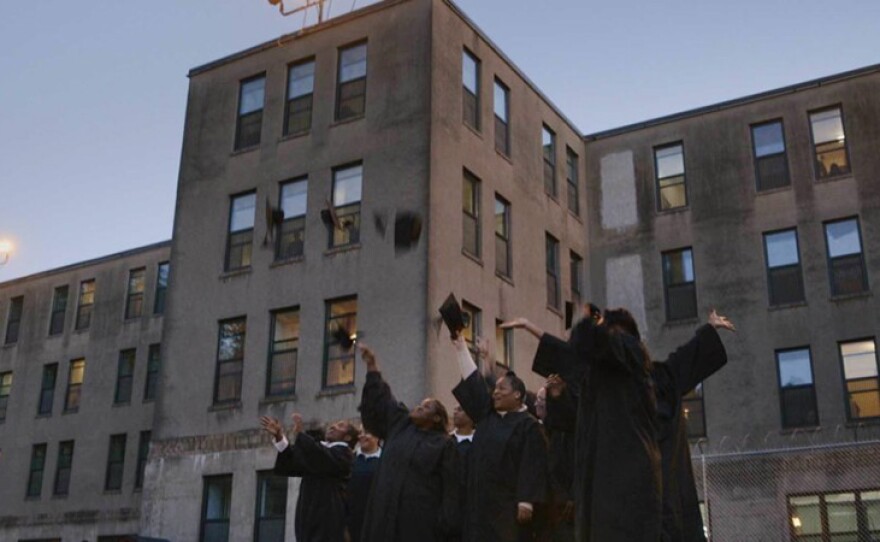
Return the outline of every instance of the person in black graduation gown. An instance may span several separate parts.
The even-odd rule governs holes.
[[[361,342],[357,348],[368,369],[360,406],[361,416],[365,429],[384,440],[383,457],[374,478],[361,535],[362,542],[438,542],[447,540],[458,532],[459,525],[459,460],[454,441],[447,433],[448,415],[442,402],[428,397],[410,411],[395,399],[388,384],[384,381],[373,352]]]
[[[359,542],[361,538],[361,531],[373,479],[379,465],[382,451],[377,437],[363,429],[358,438],[358,446],[352,468],[352,474],[348,484],[348,526],[351,542]]]
[[[293,414],[293,435],[289,443],[277,419],[265,416],[260,419],[263,429],[271,435],[278,451],[274,471],[278,475],[302,478],[296,509],[294,527],[296,539],[302,542],[345,542],[346,503],[345,499],[347,482],[350,475],[353,456],[352,449],[357,439],[358,431],[350,422],[342,420],[330,425],[325,434],[325,442],[317,442],[304,431],[300,414]]]
[[[576,408],[571,396],[567,391],[565,382],[557,375],[550,375],[543,387],[545,400],[543,424],[549,440],[548,452],[551,494],[551,501],[548,513],[548,540],[555,542],[570,542],[574,540],[574,500],[571,492],[574,475],[575,453],[575,444],[574,435]]]

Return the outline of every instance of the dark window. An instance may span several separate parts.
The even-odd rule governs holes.
[[[11,299],[8,315],[5,339],[5,344],[12,344],[18,342],[23,310],[23,296],[19,296]]]
[[[357,333],[357,297],[326,301],[326,309],[323,388],[328,388],[353,386],[354,382],[355,357],[353,348],[347,348],[342,344],[337,336],[341,330],[351,336]]]
[[[51,314],[50,316],[49,335],[56,335],[64,332],[64,326],[69,290],[68,286],[61,286],[54,289]]]
[[[230,211],[227,240],[225,268],[228,271],[249,267],[251,263],[253,242],[253,234],[256,206],[256,194],[252,192],[232,197],[230,203]]]
[[[214,403],[226,403],[239,401],[241,396],[242,378],[243,365],[245,352],[246,326],[246,317],[242,317],[219,322],[219,334],[214,396]]]
[[[512,276],[511,269],[510,212],[510,204],[496,193],[495,204],[495,268],[496,272],[506,277]]]
[[[56,469],[53,494],[56,496],[68,496],[71,476],[74,450],[74,441],[64,441],[59,443],[59,448]]]
[[[566,172],[568,204],[568,209],[576,216],[580,216],[579,197],[579,192],[578,155],[573,152],[570,148],[566,147]]]
[[[495,335],[495,364],[503,366],[509,369],[513,369],[513,336],[512,329],[501,329],[502,320],[496,320]]]
[[[258,472],[257,481],[257,493],[255,535],[255,542],[284,542],[286,516],[288,481],[287,477],[275,475],[270,471]]]
[[[782,121],[772,121],[763,124],[753,125],[751,129],[755,166],[757,191],[769,190],[790,185],[783,125]]]
[[[461,306],[466,319],[466,326],[462,331],[462,335],[475,360],[478,356],[476,344],[476,339],[482,335],[481,322],[481,310],[477,307],[466,302],[462,302]]]
[[[688,438],[692,439],[706,437],[706,431],[703,390],[702,382],[682,398],[682,404],[683,414],[686,424]]]
[[[7,412],[10,392],[13,379],[13,373],[10,371],[6,372],[0,373],[0,422],[5,420]]]
[[[871,541],[880,539],[880,490],[875,490],[843,492],[827,494],[788,496],[791,531],[791,540],[797,542],[858,541]]]
[[[560,277],[559,246],[559,241],[549,234],[545,234],[546,270],[546,296],[547,306],[559,309],[560,305]]]
[[[139,437],[137,461],[136,469],[135,488],[138,489],[143,488],[144,476],[150,446],[151,436],[151,431],[141,431]]]
[[[136,349],[128,349],[120,352],[118,360],[118,369],[114,401],[115,404],[130,403],[132,392],[133,378],[136,353]]]
[[[169,280],[170,266],[169,262],[163,262],[158,264],[155,296],[153,313],[157,315],[164,314],[165,308],[168,284]]]
[[[468,171],[464,171],[463,180],[462,204],[463,214],[463,250],[468,253],[478,258],[481,256],[481,246],[480,239],[481,235],[480,220],[480,180]]]
[[[255,146],[259,144],[261,139],[262,120],[265,95],[265,76],[261,75],[241,82],[236,130],[235,146],[236,150]]]
[[[574,252],[570,252],[570,269],[571,291],[571,297],[572,303],[576,306],[580,306],[582,299],[583,273],[583,261],[581,257]]]
[[[509,89],[500,81],[497,78],[494,83],[494,106],[495,128],[495,150],[506,156],[510,156],[509,119]]]
[[[860,293],[868,290],[867,274],[862,249],[858,218],[853,218],[825,223],[825,229],[828,257],[829,272],[831,280],[831,292],[834,296]]]
[[[218,476],[204,476],[204,486],[200,536],[200,542],[227,542],[229,538],[229,526],[232,492],[232,475],[222,475]]]
[[[126,443],[126,434],[120,434],[118,435],[112,435],[110,439],[104,489],[107,491],[117,491],[121,489],[123,480]]]
[[[82,281],[80,284],[75,329],[80,330],[88,329],[90,326],[93,309],[95,293],[95,279]]]
[[[480,61],[468,51],[464,50],[462,56],[463,106],[463,122],[478,131],[480,130]]]
[[[669,321],[679,320],[697,317],[697,308],[695,279],[692,250],[689,248],[667,252],[662,255],[666,303],[666,316]]]
[[[54,393],[56,384],[58,364],[54,363],[45,365],[43,370],[38,407],[38,415],[52,415],[54,400]]]
[[[770,306],[798,303],[804,301],[804,290],[801,266],[799,258],[798,235],[795,229],[781,231],[764,234],[764,240],[767,268]]]
[[[315,70],[315,60],[308,60],[291,65],[289,69],[288,78],[286,112],[284,131],[285,135],[307,132],[311,126]]]
[[[43,482],[43,475],[47,450],[47,443],[33,445],[29,471],[28,481],[26,491],[26,498],[39,498],[41,494]]]
[[[272,396],[292,395],[295,391],[300,327],[300,318],[299,309],[294,308],[272,312],[272,324],[266,396]]]
[[[127,290],[127,297],[125,315],[125,319],[137,318],[141,316],[143,312],[143,308],[145,285],[145,281],[146,271],[144,267],[139,269],[131,270],[129,274]]]
[[[84,379],[84,375],[86,359],[77,359],[70,362],[67,388],[65,396],[65,403],[64,412],[74,412],[78,410],[81,400],[81,390]]]
[[[365,112],[366,86],[367,77],[367,43],[363,43],[339,50],[339,58],[336,119],[338,121],[363,116]]]
[[[363,180],[363,166],[360,164],[353,166],[333,170],[333,204],[338,221],[338,228],[334,225],[330,237],[330,248],[356,244],[360,242],[362,184]]]
[[[149,346],[148,352],[147,369],[144,391],[144,402],[155,399],[158,383],[159,374],[161,363],[161,344],[153,344]]]
[[[277,225],[275,255],[276,261],[284,260],[303,256],[307,203],[307,192],[308,182],[306,178],[280,184],[280,208],[283,214],[283,220]]]
[[[658,197],[658,210],[663,211],[688,206],[685,173],[683,143],[674,144],[655,148],[654,152]]]
[[[814,427],[819,425],[819,421],[812,367],[810,350],[806,348],[795,349],[776,352],[776,358],[778,371],[783,428],[788,429],[803,427]]]
[[[840,354],[842,359],[847,399],[847,411],[849,420],[854,421],[880,417],[880,380],[878,380],[878,365],[875,339],[870,339],[840,343]]]
[[[839,106],[810,113],[811,134],[814,146],[816,179],[823,179],[847,174],[851,171],[846,140],[842,111]]]
[[[557,197],[556,172],[556,134],[545,125],[542,128],[542,143],[543,165],[543,172],[545,193],[553,197]]]

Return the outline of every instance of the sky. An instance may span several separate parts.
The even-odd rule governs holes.
[[[0,265],[0,282],[171,238],[189,69],[300,28],[301,18],[283,17],[265,0],[154,0],[150,2],[66,1],[31,2],[11,0],[0,2],[0,239],[9,238],[16,247],[7,265]],[[734,2],[703,0],[620,0],[597,2],[590,0],[457,0],[458,4],[583,133],[591,133],[861,67],[880,62],[880,0],[738,0]],[[334,9],[348,9],[354,0],[335,0]]]

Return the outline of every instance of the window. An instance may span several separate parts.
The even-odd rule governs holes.
[[[804,301],[804,288],[801,267],[799,259],[798,236],[795,229],[781,231],[764,234],[764,243],[767,266],[768,285],[770,305],[774,306],[798,303]]]
[[[579,173],[578,164],[579,162],[578,155],[568,147],[566,147],[566,175],[567,185],[568,209],[576,216],[580,216],[579,197]]]
[[[581,304],[582,300],[583,270],[583,261],[581,257],[574,252],[570,252],[570,269],[571,291],[571,299],[573,304],[577,307]]]
[[[143,486],[145,469],[148,457],[151,438],[151,431],[141,431],[139,437],[136,471],[135,488],[140,490]]]
[[[284,260],[303,256],[307,203],[307,189],[308,183],[306,177],[294,181],[283,183],[280,188],[280,208],[283,214],[283,221],[277,226],[275,254],[276,261]]]
[[[479,258],[481,254],[480,231],[480,212],[479,208],[480,202],[480,180],[468,171],[464,171],[463,182],[463,250],[473,256]]]
[[[75,412],[79,409],[81,398],[81,389],[84,379],[85,359],[78,359],[70,362],[69,368],[68,383],[65,398],[65,403],[64,412]]]
[[[54,363],[45,365],[43,369],[41,384],[41,388],[38,405],[38,415],[43,416],[51,416],[54,402],[54,393],[56,384],[58,364]]]
[[[544,124],[542,127],[542,139],[543,171],[545,193],[555,198],[557,196],[556,177],[556,136],[554,132]]]
[[[121,489],[123,479],[126,442],[126,434],[119,434],[110,436],[107,465],[105,479],[105,491],[117,491]]]
[[[814,427],[819,425],[818,411],[811,362],[811,355],[808,347],[790,350],[776,351],[776,359],[778,372],[782,418],[782,428],[789,429],[804,427]]]
[[[227,240],[225,270],[230,271],[245,268],[251,265],[253,239],[253,233],[256,205],[256,193],[253,192],[231,197],[229,223]]]
[[[756,184],[757,190],[761,191],[784,187],[790,185],[786,152],[783,123],[779,120],[751,126],[751,131],[755,164]]]
[[[476,339],[481,336],[482,332],[481,327],[481,310],[475,306],[463,301],[461,305],[466,319],[466,326],[461,332],[474,358],[477,359],[478,353],[476,346]]]
[[[163,262],[158,264],[157,271],[156,287],[153,313],[157,315],[164,314],[167,292],[169,278],[170,268],[169,262]]]
[[[265,91],[265,74],[241,82],[235,142],[235,150],[243,149],[259,145],[261,138],[261,133]]]
[[[95,294],[95,279],[82,281],[80,284],[75,329],[80,330],[88,329],[90,326]]]
[[[354,382],[355,358],[354,349],[346,346],[340,342],[339,335],[343,332],[350,336],[357,333],[357,297],[326,301],[325,338],[323,388],[329,388],[353,386]]]
[[[480,130],[480,61],[472,54],[468,51],[464,50],[462,56],[463,105],[463,122],[472,128],[478,131]]]
[[[125,404],[130,403],[132,392],[133,377],[136,354],[136,349],[128,349],[120,352],[118,362],[118,369],[115,393],[114,396],[114,404]]]
[[[26,494],[26,498],[39,498],[41,495],[43,480],[43,475],[47,450],[47,443],[33,445],[32,450]]]
[[[218,476],[204,476],[204,486],[200,538],[200,542],[227,542],[229,538],[229,526],[232,492],[232,475],[222,475]]]
[[[149,346],[148,352],[147,371],[144,390],[144,402],[150,401],[155,399],[158,383],[159,372],[161,364],[161,344],[153,344]]]
[[[825,223],[825,230],[828,255],[829,274],[831,279],[831,294],[835,296],[861,293],[868,290],[867,277],[861,243],[859,223],[857,217],[833,222]]]
[[[495,364],[503,366],[509,369],[513,369],[513,329],[501,329],[502,320],[496,320],[495,335],[496,344],[495,351]]]
[[[69,290],[68,286],[61,286],[54,289],[52,306],[50,318],[49,331],[49,335],[55,335],[63,333],[65,317],[68,299],[68,294]]]
[[[841,107],[834,107],[827,109],[810,113],[811,134],[814,146],[816,178],[820,180],[850,173],[851,169],[848,154]]]
[[[494,104],[495,126],[495,150],[507,157],[510,155],[509,126],[509,89],[499,80],[495,78],[494,87]]]
[[[0,422],[4,421],[6,417],[10,392],[13,379],[13,373],[10,371],[6,372],[0,373]]]
[[[216,373],[215,377],[214,404],[236,402],[240,401],[241,393],[243,364],[245,351],[246,327],[246,317],[242,317],[220,322]]]
[[[666,316],[669,321],[679,320],[697,317],[697,308],[695,280],[692,249],[688,248],[662,253],[666,303]]]
[[[285,538],[285,530],[287,499],[288,482],[286,477],[275,475],[270,470],[257,473],[257,493],[255,535],[255,542],[283,542]]]
[[[333,173],[333,205],[339,221],[339,227],[334,226],[330,239],[330,248],[355,244],[359,242],[361,219],[360,215],[362,194],[363,166],[359,164],[349,167],[335,169]]]
[[[71,475],[74,450],[74,441],[64,441],[59,444],[58,456],[55,475],[53,496],[68,496]]]
[[[866,490],[814,495],[788,496],[791,531],[791,540],[796,542],[845,541],[866,541],[880,539],[880,490]]]
[[[688,205],[685,178],[684,154],[682,142],[670,145],[654,148],[658,196],[658,210],[663,211],[684,207]]]
[[[11,299],[8,315],[5,340],[5,344],[13,344],[18,341],[23,311],[23,296],[19,296]]]
[[[496,194],[495,203],[495,269],[497,273],[506,277],[511,277],[510,225],[510,204],[500,196]]]
[[[143,306],[145,286],[145,279],[146,271],[144,267],[130,271],[129,275],[127,291],[127,297],[125,313],[125,319],[139,318],[143,312]]]
[[[849,420],[854,421],[870,418],[880,417],[880,380],[878,380],[878,365],[876,351],[876,344],[874,339],[839,343],[842,361],[847,399],[847,411]]]
[[[682,408],[687,430],[688,439],[701,438],[706,437],[706,432],[703,391],[702,382],[682,398]]]
[[[291,65],[288,74],[288,78],[286,112],[284,130],[284,135],[303,133],[309,131],[311,124],[315,71],[315,61],[311,59]]]
[[[365,114],[366,83],[367,67],[367,43],[363,43],[339,50],[339,58],[336,119],[338,121],[359,117]]]
[[[276,311],[272,313],[272,323],[268,373],[266,396],[275,396],[292,395],[295,391],[298,354],[300,323],[299,309],[295,308]]]
[[[559,250],[559,241],[549,234],[545,234],[546,264],[546,299],[548,307],[560,309],[560,273]]]

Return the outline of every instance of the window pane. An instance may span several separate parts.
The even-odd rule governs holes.
[[[820,144],[834,141],[843,142],[845,138],[844,130],[841,116],[841,112],[839,108],[810,114],[811,127],[813,134],[814,144]]]
[[[667,278],[669,285],[694,282],[693,258],[691,249],[684,250],[668,253],[664,255],[666,266]]]
[[[234,232],[252,228],[254,225],[256,200],[256,193],[251,193],[233,198],[229,231]]]
[[[774,122],[757,126],[752,128],[755,157],[761,157],[785,152],[785,148],[783,132],[783,126],[781,122]]]
[[[495,205],[495,232],[505,238],[508,238],[508,205],[503,201],[496,198]]]
[[[677,177],[672,179],[677,183],[666,186],[662,186],[664,181],[661,181],[660,196],[660,206],[661,210],[666,210],[687,206],[687,197],[685,185],[683,182],[684,177]]]
[[[292,66],[289,73],[288,90],[288,99],[296,98],[313,92],[314,84],[315,65],[314,61],[304,63]]]
[[[507,122],[508,107],[507,100],[508,92],[506,88],[497,81],[496,80],[494,87],[494,109],[495,115],[505,122]]]
[[[273,340],[274,344],[273,349],[275,351],[281,350],[296,346],[296,342],[299,334],[299,311],[294,310],[275,313],[274,318],[275,322]]]
[[[367,70],[367,44],[363,44],[342,50],[340,57],[340,81],[345,82],[366,76]]]
[[[334,206],[341,206],[361,201],[362,192],[362,177],[363,169],[361,165],[355,167],[334,171],[334,181],[333,202]]]
[[[845,376],[847,380],[876,377],[878,376],[877,362],[875,348],[875,343],[873,340],[847,343],[840,344],[841,354],[843,357]]]
[[[235,321],[225,322],[221,324],[221,329],[218,359],[222,361],[227,360],[242,359],[244,355],[244,344],[246,329],[246,322],[243,318]]]
[[[463,84],[472,94],[478,94],[478,63],[475,58],[470,55],[467,51],[464,51],[462,59],[463,65]]]
[[[846,494],[826,495],[825,498],[829,529],[830,534],[853,533],[858,533],[856,505],[854,493],[844,493]]]
[[[798,264],[799,260],[797,241],[797,234],[795,230],[789,230],[765,235],[765,241],[767,250],[768,266],[772,268],[775,267]]]
[[[820,508],[820,501],[818,496],[807,496],[805,497],[790,497],[789,501],[791,509],[791,521],[794,534],[798,536],[817,535],[822,535],[822,524]]]
[[[545,126],[542,129],[542,146],[544,159],[552,163],[555,163],[555,134]]]
[[[869,528],[869,532],[873,534],[880,534],[880,491],[861,492],[861,499],[865,510],[866,518]]]
[[[681,144],[660,149],[656,149],[655,152],[658,179],[663,179],[669,177],[684,175],[683,148]]]
[[[261,77],[241,84],[241,93],[239,114],[242,115],[256,111],[263,108],[265,84],[265,77]]]
[[[80,360],[78,361],[71,362],[69,378],[70,380],[70,384],[82,384],[84,376],[85,361]]]
[[[819,425],[815,396],[815,388],[811,385],[798,387],[786,388],[781,390],[782,395],[783,415],[783,426],[785,429],[799,427],[813,427]]]
[[[780,384],[783,388],[787,387],[813,384],[813,379],[810,362],[810,354],[808,349],[776,353],[779,365]]]
[[[825,224],[829,255],[832,258],[853,254],[861,253],[861,244],[857,219],[843,221]]]
[[[479,216],[478,195],[478,188],[477,181],[468,175],[465,175],[463,185],[463,197],[462,202],[464,211],[474,216]]]
[[[281,186],[281,208],[285,219],[301,216],[306,214],[307,204],[307,179],[293,182],[286,183]]]

